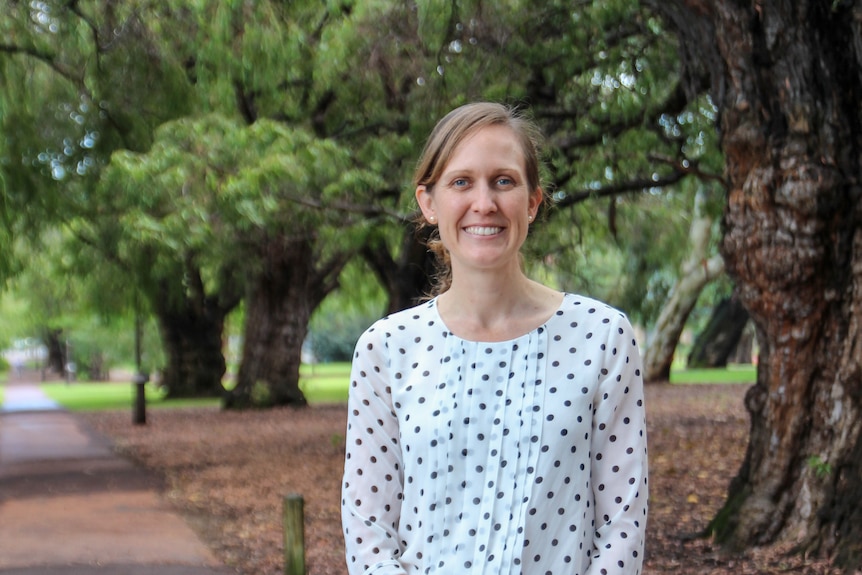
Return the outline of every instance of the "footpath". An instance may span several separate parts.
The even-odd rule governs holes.
[[[224,575],[236,572],[220,564],[180,515],[162,497],[162,480],[116,454],[107,439],[97,434],[75,415],[62,409],[44,395],[36,384],[17,380],[11,375],[11,381],[5,385],[3,402],[0,406],[0,575],[80,575],[103,574],[132,575]]]

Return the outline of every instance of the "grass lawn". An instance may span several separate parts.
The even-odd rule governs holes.
[[[69,384],[63,382],[48,382],[40,384],[40,388],[47,396],[71,411],[86,411],[110,409],[122,409],[129,408],[133,405],[135,389],[132,383],[76,382]],[[219,406],[219,398],[193,399],[176,399],[166,400],[163,393],[153,386],[147,385],[146,390],[147,407],[179,407],[202,406]]]
[[[133,405],[135,389],[131,383],[104,383],[76,382],[69,384],[62,382],[41,383],[42,390],[52,399],[72,411],[80,411],[129,408]],[[342,403],[347,401],[350,363],[333,363],[331,364],[303,365],[300,370],[300,386],[310,404]],[[709,369],[676,369],[671,372],[671,384],[728,383],[753,383],[756,379],[756,367],[752,365],[734,365],[727,368]],[[146,397],[148,407],[160,408],[200,406],[219,406],[219,398],[197,399],[164,399],[164,393],[153,386],[147,384]],[[0,405],[2,401],[4,387],[0,385]]]
[[[135,386],[131,383],[75,382],[69,384],[59,381],[41,383],[40,387],[47,396],[71,411],[85,411],[130,408],[134,403]],[[346,402],[350,367],[350,363],[333,363],[335,364],[303,365],[300,370],[300,386],[309,402],[313,404]],[[206,406],[220,406],[220,398],[192,399],[165,399],[164,393],[154,386],[147,384],[146,389],[147,407],[160,408]],[[0,399],[4,388],[0,385]]]
[[[754,383],[756,380],[756,366],[750,365],[731,365],[725,368],[684,369],[672,370],[670,380],[672,384],[729,383]]]

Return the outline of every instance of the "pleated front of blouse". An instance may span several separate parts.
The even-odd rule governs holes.
[[[410,510],[405,510],[407,526],[418,525],[427,536],[416,548],[422,547],[419,557],[408,545],[404,560],[427,565],[426,572],[455,573],[467,570],[472,574],[520,574],[521,553],[524,547],[524,527],[539,448],[542,390],[547,342],[546,329],[540,328],[514,340],[491,343],[466,341],[450,334],[444,340],[445,352],[441,354],[439,376],[433,393],[426,396],[427,403],[422,415],[413,412],[414,418],[423,420],[421,436],[405,439],[414,455],[405,460],[405,501],[420,502]],[[415,460],[422,469],[410,468]]]

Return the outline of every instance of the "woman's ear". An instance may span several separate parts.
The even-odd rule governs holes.
[[[430,223],[436,223],[436,219],[433,207],[433,199],[431,194],[426,185],[417,186],[415,194],[418,205],[423,214],[424,218]]]
[[[529,202],[529,214],[534,218],[535,218],[544,198],[544,191],[540,188],[536,188],[534,192],[530,195]]]

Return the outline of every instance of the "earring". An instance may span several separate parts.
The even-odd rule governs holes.
[[[436,217],[432,215],[431,217],[430,215],[428,219],[429,223],[434,224],[436,221]]]
[[[534,217],[532,214],[529,214],[528,217],[528,221],[531,222],[533,221]]]

